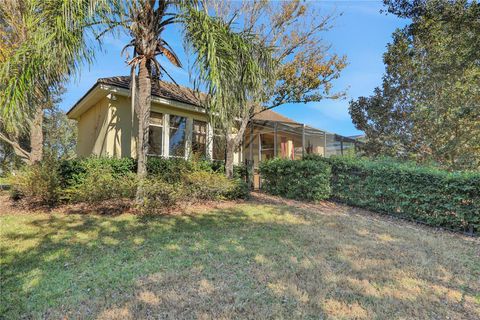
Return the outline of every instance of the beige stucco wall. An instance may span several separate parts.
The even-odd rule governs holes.
[[[136,142],[138,123],[136,116],[132,131],[132,116],[130,98],[119,95],[106,95],[92,106],[77,119],[78,132],[77,149],[77,155],[81,157],[92,155],[98,155],[118,157],[136,157]],[[191,110],[182,109],[178,107],[152,102],[151,111],[166,114],[177,115],[207,122],[207,116],[203,113]]]
[[[77,123],[78,130],[77,147],[77,155],[81,157],[92,155],[109,155],[109,149],[111,142],[109,144],[108,125],[110,120],[109,101],[106,97],[99,101],[80,116]]]

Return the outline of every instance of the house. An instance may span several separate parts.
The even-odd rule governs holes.
[[[150,120],[149,156],[180,157],[204,156],[216,160],[224,160],[225,156],[224,139],[210,126],[205,110],[201,106],[199,94],[188,88],[164,81],[152,84],[152,100]],[[130,77],[121,76],[99,79],[93,86],[67,113],[68,117],[77,121],[78,127],[77,156],[99,155],[118,157],[135,157],[136,151],[137,121],[134,116],[130,95]],[[241,148],[235,154],[235,163],[241,163],[247,160],[253,161],[254,167],[262,160],[278,157],[297,159],[307,152],[327,156],[331,145],[335,144],[340,136],[299,123],[271,110],[266,110],[254,116],[245,134]]]

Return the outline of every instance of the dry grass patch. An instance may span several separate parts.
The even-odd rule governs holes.
[[[20,214],[4,214],[0,216],[1,282],[0,313],[4,318],[135,319],[202,319],[263,318],[394,319],[428,318],[473,319],[480,318],[480,244],[478,240],[390,220],[361,211],[327,202],[316,205],[281,200],[258,195],[252,202],[224,204],[217,208],[190,208],[188,216],[144,217],[127,214],[112,216],[54,213]]]

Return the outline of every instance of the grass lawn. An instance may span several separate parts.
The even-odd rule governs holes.
[[[115,216],[55,213],[3,213],[0,217],[1,280],[0,301],[0,318],[139,319],[179,318],[222,319],[234,318],[381,319],[480,319],[480,241],[392,220],[354,209],[326,202],[318,205],[305,205],[294,203],[254,201],[238,204],[224,204],[215,209],[199,208],[188,216],[142,217],[126,214]]]

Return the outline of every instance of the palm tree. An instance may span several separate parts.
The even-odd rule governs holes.
[[[149,123],[151,104],[151,93],[152,79],[158,79],[162,73],[168,74],[157,59],[157,55],[163,55],[173,64],[178,67],[181,67],[181,63],[170,46],[162,37],[165,28],[178,20],[178,14],[166,11],[176,3],[166,0],[138,0],[127,3],[125,10],[119,13],[117,21],[120,21],[123,27],[127,29],[132,39],[125,49],[133,46],[133,57],[128,63],[131,67],[131,76],[132,100],[138,119],[137,162],[137,173],[139,178],[142,179],[146,176],[146,157],[148,149],[149,131]],[[141,202],[143,197],[142,188],[139,186],[137,194],[137,201]],[[137,80],[136,71],[138,67],[138,86],[136,82]]]
[[[204,83],[208,84],[210,96],[207,104],[211,111],[224,116],[230,114],[227,109],[232,98],[220,106],[217,102],[226,97],[236,97],[242,99],[253,92],[252,87],[259,88],[263,71],[260,65],[252,57],[252,53],[257,58],[259,53],[252,49],[255,43],[252,36],[247,34],[237,34],[231,30],[230,25],[217,18],[210,17],[204,7],[194,0],[175,1],[161,0],[137,0],[128,3],[125,8],[119,11],[117,20],[129,33],[133,40],[125,48],[133,47],[133,58],[128,62],[131,66],[131,80],[132,100],[138,119],[137,159],[138,163],[137,172],[139,178],[143,179],[146,175],[146,159],[149,136],[149,122],[151,103],[151,84],[163,74],[172,78],[156,58],[160,55],[165,57],[174,65],[181,68],[181,63],[169,44],[163,39],[163,33],[166,27],[174,23],[180,23],[185,31],[185,39],[195,51],[198,61],[196,65]],[[137,203],[141,203],[143,198],[143,189],[140,182],[137,192]],[[243,87],[232,85],[228,87],[222,84],[233,78],[237,79],[236,84],[241,83]],[[199,61],[209,61],[207,66]],[[177,11],[167,11],[171,8]]]
[[[234,32],[230,24],[219,18],[209,20],[204,12],[190,10],[188,14],[190,22],[185,31],[187,41],[196,53],[195,65],[198,71],[198,82],[204,84],[208,91],[207,109],[213,124],[218,123],[218,127],[226,138],[226,177],[233,178],[233,159],[234,149],[241,141],[243,134],[233,134],[232,130],[237,127],[239,132],[244,132],[250,119],[251,109],[259,106],[265,100],[273,85],[275,77],[275,66],[272,56],[273,48],[267,46],[254,34],[248,31]],[[205,25],[207,31],[201,30],[196,25]],[[205,41],[210,38],[214,41]]]

